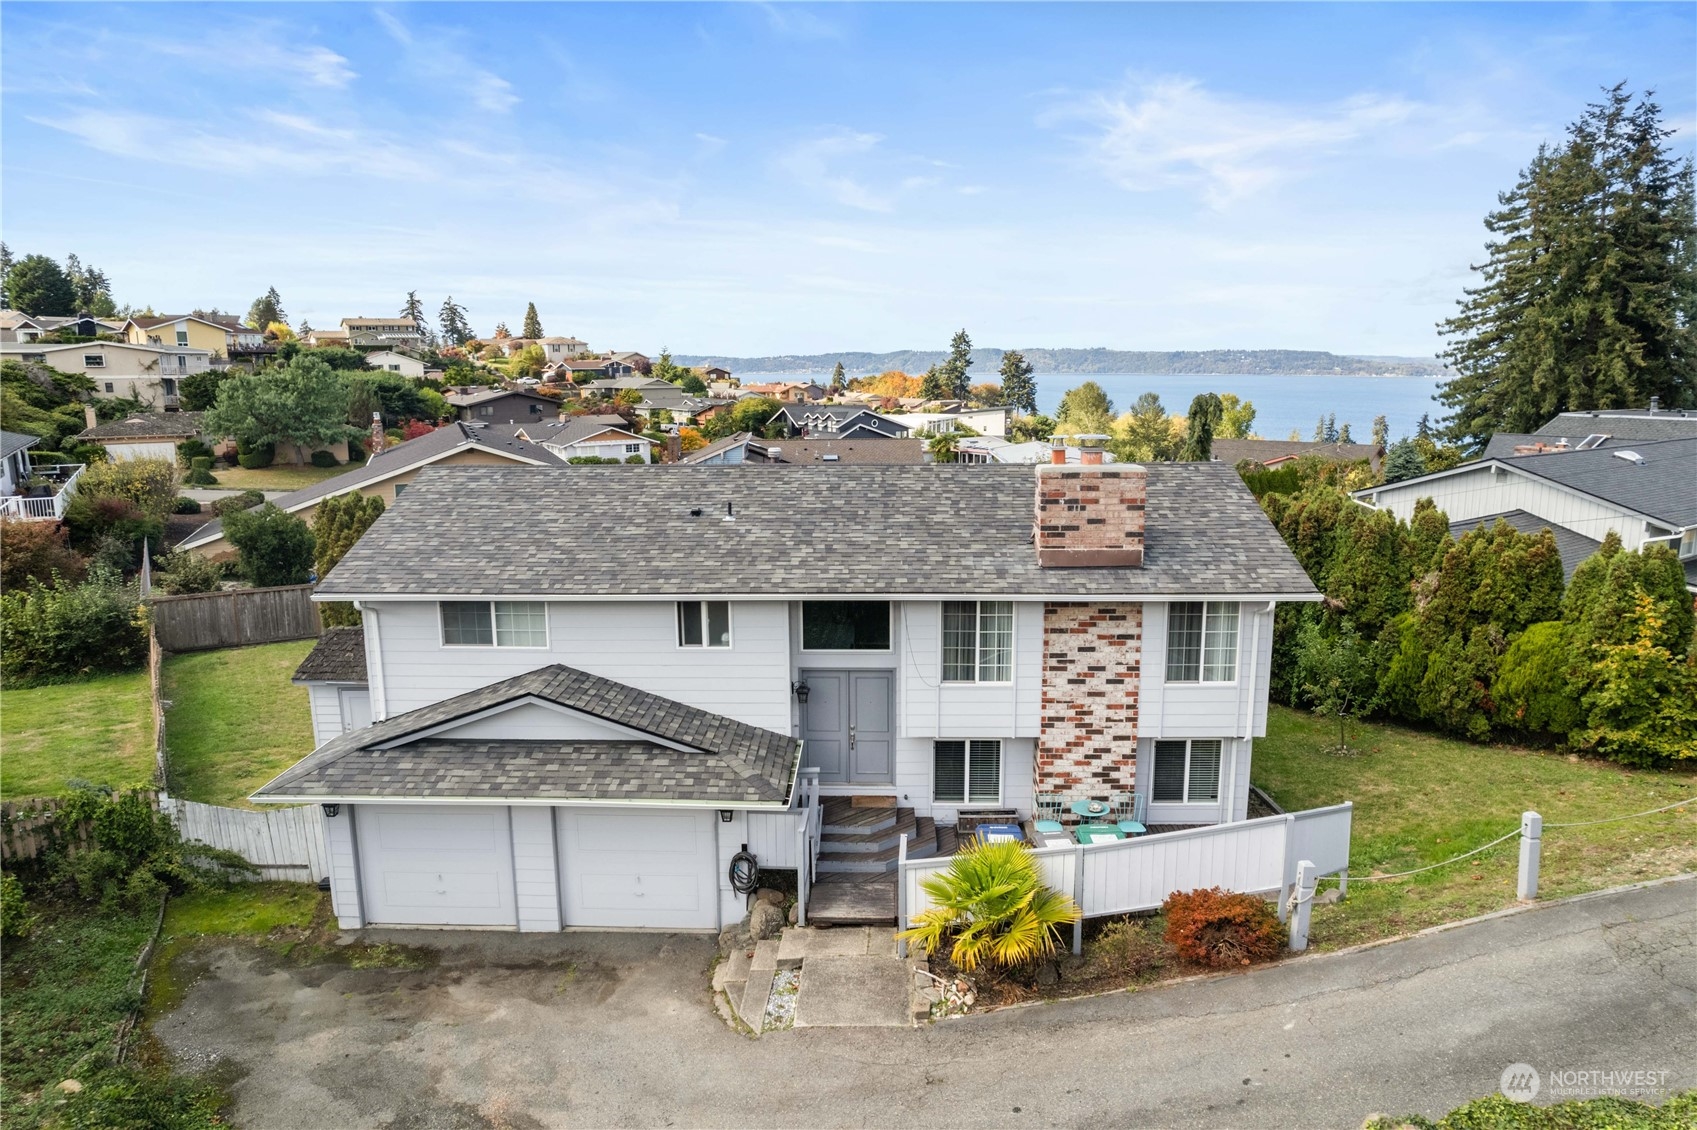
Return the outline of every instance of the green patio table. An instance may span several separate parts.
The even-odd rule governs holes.
[[[1089,824],[1079,826],[1075,831],[1076,840],[1082,844],[1122,840],[1126,838],[1125,834],[1118,828],[1112,825],[1100,824]]]
[[[1095,817],[1103,817],[1109,814],[1112,807],[1107,801],[1096,799],[1081,799],[1071,803],[1070,808],[1073,813],[1079,816],[1088,818]]]

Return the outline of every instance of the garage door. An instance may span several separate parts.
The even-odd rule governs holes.
[[[561,869],[565,896],[565,919],[568,926],[645,927],[678,929],[717,928],[718,920],[715,868],[715,832],[712,812],[613,812],[560,808]]]
[[[355,814],[367,921],[373,924],[515,926],[514,875],[508,812],[501,806],[358,806]]]

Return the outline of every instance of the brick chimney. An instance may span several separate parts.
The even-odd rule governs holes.
[[[1051,440],[1051,465],[1065,465],[1068,461],[1065,441]]]
[[[377,455],[382,453],[386,440],[386,434],[383,428],[381,414],[375,410],[372,414],[372,420],[370,430],[370,441],[368,457]]]
[[[1040,568],[1089,567],[1141,567],[1144,547],[1146,488],[1146,470],[1137,464],[1080,465],[1076,466],[1038,465],[1035,509],[1035,545]]]
[[[84,408],[85,424],[87,429],[92,429],[98,425],[98,419],[95,408],[92,404],[85,403]]]

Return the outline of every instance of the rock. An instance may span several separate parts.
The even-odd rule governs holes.
[[[1037,970],[1037,984],[1041,987],[1053,987],[1059,983],[1059,971],[1057,965],[1053,962],[1044,962]]]
[[[799,915],[799,905],[792,905],[788,911],[787,918],[789,924],[794,925],[798,923]]]
[[[719,934],[719,949],[722,956],[727,956],[741,944],[746,944],[747,938],[743,922],[724,928]]]
[[[1337,887],[1332,887],[1312,898],[1314,905],[1333,905],[1342,901],[1342,893]]]
[[[761,888],[756,891],[754,896],[757,903],[770,903],[781,907],[786,900],[786,896],[781,892],[768,888]]]
[[[66,1079],[57,1084],[57,1089],[62,1092],[68,1094],[75,1094],[83,1091],[83,1085],[77,1079]]]
[[[757,902],[750,912],[748,929],[750,936],[757,941],[772,938],[780,933],[785,923],[785,913],[779,906],[765,902]]]

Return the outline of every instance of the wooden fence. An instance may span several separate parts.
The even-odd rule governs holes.
[[[54,826],[57,811],[64,802],[62,798],[42,797],[0,804],[0,861],[11,864],[32,860],[67,839],[73,848],[87,843],[90,831],[86,823],[61,834]],[[156,808],[159,804],[159,794],[151,790],[144,790],[140,793]]]
[[[316,882],[329,876],[321,808],[318,804],[261,811],[251,811],[204,804],[165,796],[160,799],[161,808],[172,815],[183,838],[233,851],[261,869],[258,878],[265,879]]]
[[[167,652],[176,653],[312,638],[322,634],[318,608],[311,602],[312,584],[253,589],[243,589],[177,596],[156,596],[152,598],[153,620],[160,648]]]

